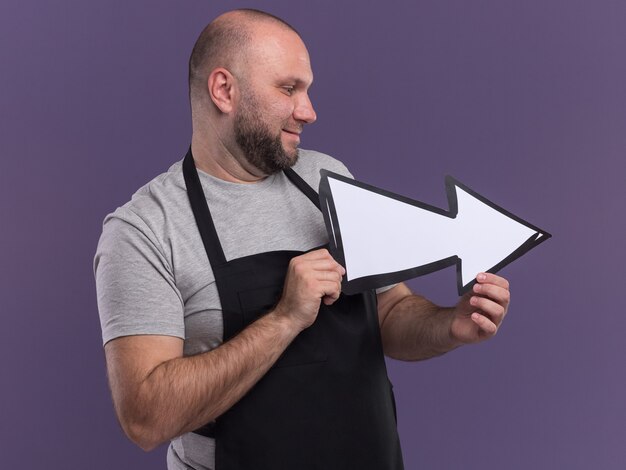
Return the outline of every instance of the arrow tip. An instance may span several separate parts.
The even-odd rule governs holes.
[[[535,235],[534,241],[538,243],[546,240],[552,237],[552,235],[546,232],[540,232],[538,231]]]

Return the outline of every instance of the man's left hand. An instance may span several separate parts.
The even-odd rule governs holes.
[[[473,290],[463,296],[453,311],[453,317],[450,329],[451,338],[455,341],[463,344],[476,343],[495,335],[507,312],[510,301],[509,281],[492,273],[482,273],[477,276],[477,283],[473,286]]]

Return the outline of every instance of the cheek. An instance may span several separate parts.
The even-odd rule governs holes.
[[[284,122],[289,120],[293,113],[293,106],[290,99],[281,99],[279,100],[275,100],[271,105],[268,110],[272,118],[281,121],[279,122]]]

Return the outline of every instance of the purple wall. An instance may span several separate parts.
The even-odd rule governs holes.
[[[626,4],[617,1],[511,0],[400,2],[383,7],[379,2],[298,2],[278,0],[245,3],[282,16],[300,30],[310,49],[316,80],[311,93],[320,119],[304,133],[303,146],[324,151],[342,159],[359,179],[446,208],[443,176],[449,173],[509,210],[552,233],[555,237],[502,271],[512,281],[513,303],[506,321],[496,339],[420,364],[388,363],[398,399],[400,429],[407,469],[620,469],[626,467],[626,383],[622,363],[626,322],[619,293],[624,278],[626,107]],[[137,188],[184,155],[191,134],[186,86],[186,60],[197,34],[208,20],[230,7],[232,2],[112,1],[105,2],[4,0],[0,5],[0,196],[2,216],[0,263],[1,309],[4,326],[0,350],[4,370],[0,398],[0,452],[3,468],[164,468],[164,447],[147,455],[125,440],[115,420],[106,381],[91,263],[104,215],[126,201]],[[456,301],[453,268],[411,282],[412,288],[443,304]]]

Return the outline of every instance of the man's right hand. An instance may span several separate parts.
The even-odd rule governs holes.
[[[326,249],[319,249],[293,258],[289,265],[281,299],[275,308],[274,313],[290,320],[299,331],[303,330],[313,324],[317,316],[321,300],[327,305],[331,305],[338,299],[341,292],[341,283],[342,277],[345,273],[345,269],[335,261]]]

